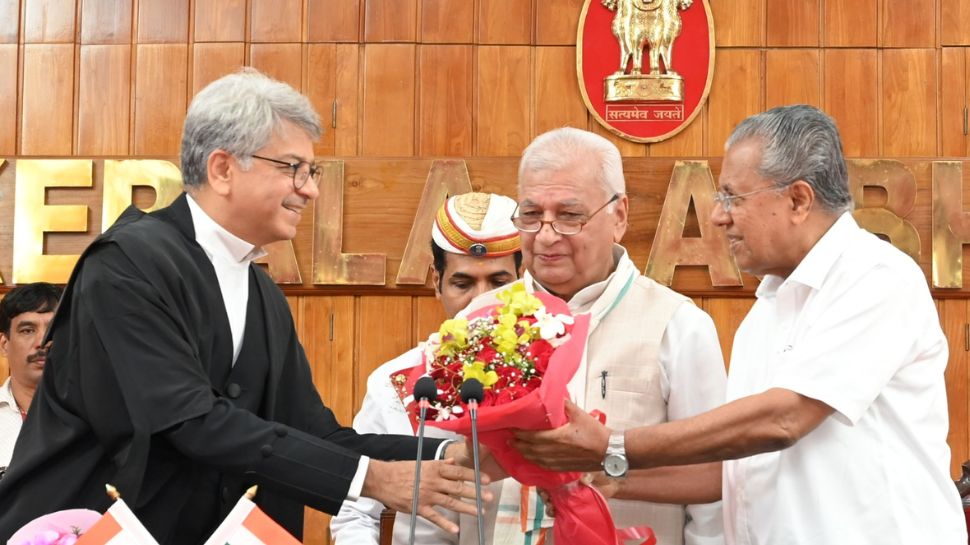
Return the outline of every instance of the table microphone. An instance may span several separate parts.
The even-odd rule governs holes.
[[[478,532],[478,545],[485,545],[481,483],[481,479],[477,425],[477,416],[478,404],[484,399],[484,385],[477,379],[472,378],[464,381],[460,388],[460,396],[462,400],[468,407],[471,420],[472,441],[477,514]]]
[[[415,529],[417,518],[418,501],[423,451],[424,430],[426,417],[426,411],[432,401],[437,400],[437,389],[434,380],[428,376],[422,376],[415,384],[413,393],[420,409],[419,414],[418,442],[415,471],[414,487],[412,501],[408,545],[414,545]]]

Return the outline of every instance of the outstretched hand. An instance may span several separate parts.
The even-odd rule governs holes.
[[[611,430],[597,420],[571,401],[566,400],[565,407],[568,423],[556,429],[532,432],[528,431],[514,431],[515,438],[511,444],[528,460],[542,467],[559,471],[600,471],[608,444]]]
[[[474,476],[473,470],[456,464],[454,458],[442,461],[424,461],[421,471],[421,480],[419,489],[417,514],[448,532],[457,533],[459,527],[433,508],[437,506],[457,513],[471,515],[476,515]],[[387,507],[403,513],[411,513],[414,484],[415,462],[384,462],[372,459],[369,463],[367,473],[361,494],[379,501]],[[483,491],[483,501],[492,501],[491,492]],[[482,484],[490,483],[489,475],[482,473]],[[467,502],[461,499],[472,500]]]

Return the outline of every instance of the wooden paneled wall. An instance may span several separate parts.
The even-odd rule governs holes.
[[[605,133],[584,110],[576,82],[574,41],[582,0],[0,0],[0,156],[95,157],[176,157],[182,119],[191,96],[210,81],[241,66],[252,65],[308,93],[329,127],[316,149],[321,156],[416,157],[515,157],[537,133],[568,124]],[[626,157],[718,157],[730,128],[745,116],[775,105],[803,101],[823,108],[837,119],[850,157],[967,157],[970,144],[964,121],[970,87],[970,0],[712,0],[717,45],[715,74],[707,107],[688,129],[666,142],[643,146],[613,138]],[[427,336],[442,316],[429,290],[401,295],[379,290],[329,290],[326,295],[293,294],[288,297],[322,393],[343,421],[349,421],[362,398],[367,372]],[[939,300],[942,321],[952,345],[948,372],[954,466],[970,456],[967,397],[970,309],[965,298]],[[703,295],[696,301],[715,318],[724,349],[752,299]],[[307,543],[326,543],[325,517],[308,518]]]

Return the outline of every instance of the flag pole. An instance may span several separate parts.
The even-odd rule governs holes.
[[[244,495],[247,499],[252,500],[255,496],[257,492],[257,485],[254,485],[248,489],[247,490]]]
[[[107,495],[114,501],[116,501],[121,498],[121,494],[119,492],[114,486],[110,484],[106,484],[105,487]]]

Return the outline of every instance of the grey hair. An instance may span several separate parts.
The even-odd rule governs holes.
[[[196,95],[189,107],[184,123],[181,145],[181,165],[184,186],[199,187],[207,183],[207,161],[212,152],[221,149],[239,158],[243,168],[248,168],[251,155],[266,145],[285,120],[304,130],[315,142],[322,133],[319,117],[306,97],[285,83],[274,80],[251,68],[244,68],[238,72],[223,77],[209,84]]]
[[[812,187],[821,206],[830,213],[838,214],[854,209],[853,199],[849,189],[847,171],[838,130],[832,118],[816,108],[806,105],[794,105],[774,108],[747,118],[735,127],[725,146],[726,150],[735,144],[751,139],[762,141],[762,156],[758,174],[764,178],[771,180],[780,188],[799,180],[804,180]]]
[[[614,144],[605,138],[592,132],[570,127],[562,127],[544,133],[535,138],[523,152],[518,171],[518,191],[522,192],[522,182],[526,173],[531,172],[556,171],[564,170],[591,155],[598,161],[598,180],[608,198],[616,194],[625,194],[625,183],[620,152]]]

